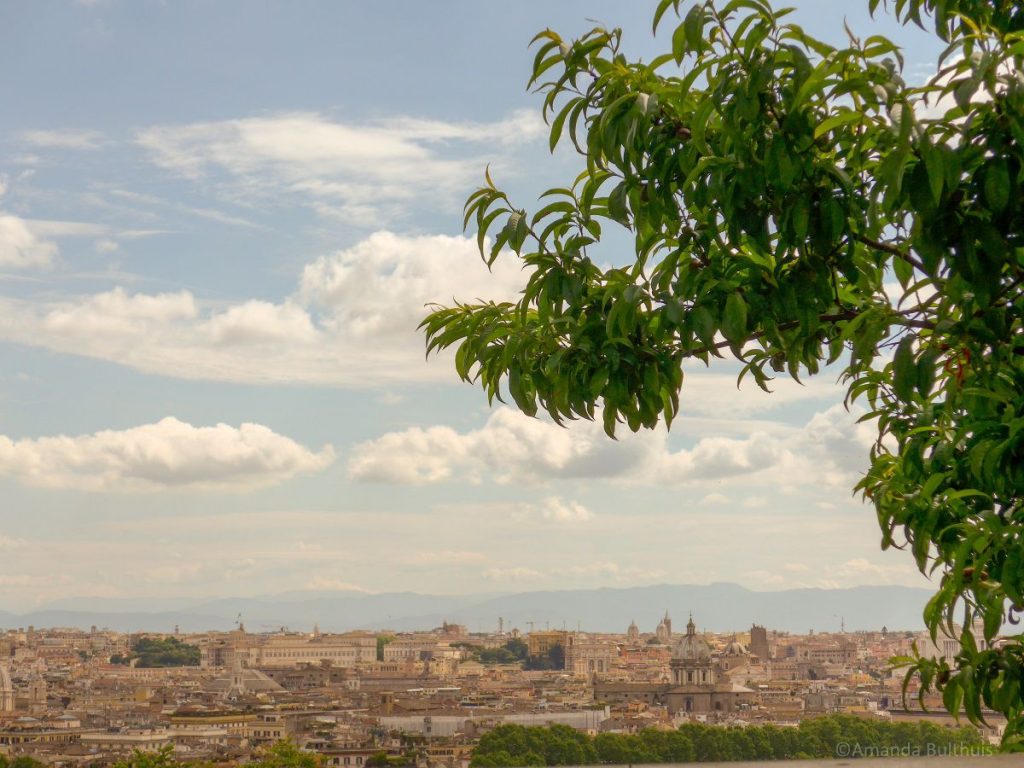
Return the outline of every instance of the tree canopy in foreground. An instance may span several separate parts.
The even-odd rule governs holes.
[[[457,374],[482,386],[491,400],[506,392],[527,415],[544,408],[554,420],[601,418],[607,432],[670,425],[680,408],[683,360],[733,357],[764,390],[776,374],[805,378],[830,363],[842,366],[849,402],[864,403],[879,434],[858,489],[876,508],[884,547],[908,548],[921,571],[938,581],[924,618],[933,635],[963,626],[956,661],[905,659],[925,690],[941,690],[947,708],[980,723],[986,706],[1008,717],[1004,748],[1024,748],[1024,647],[1021,634],[1000,635],[1024,608],[1024,343],[1021,287],[1024,280],[1024,4],[1011,0],[869,0],[869,8],[930,29],[947,44],[934,79],[920,87],[905,83],[898,46],[877,34],[837,48],[811,37],[763,0],[659,1],[653,26],[676,14],[670,49],[650,62],[631,61],[620,52],[620,30],[599,28],[571,42],[548,29],[539,33],[531,83],[542,93],[551,146],[570,141],[586,163],[576,180],[544,193],[537,211],[520,209],[490,180],[466,202],[466,225],[475,224],[482,255],[489,264],[509,248],[525,263],[530,279],[518,302],[436,306],[424,322],[429,351],[455,345]],[[611,226],[630,231],[636,247],[628,263],[603,268],[589,254]],[[975,615],[984,620],[982,638],[969,631]]]
[[[977,730],[971,727],[951,728],[929,723],[896,723],[847,715],[833,715],[803,720],[798,727],[779,727],[772,724],[729,728],[690,723],[672,731],[645,729],[635,734],[603,733],[593,737],[564,725],[545,727],[502,725],[482,736],[473,754],[471,768],[604,764],[630,764],[773,760],[875,756],[982,755],[990,751]]]

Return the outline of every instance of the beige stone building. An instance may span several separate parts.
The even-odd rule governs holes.
[[[577,636],[566,651],[565,662],[565,670],[571,674],[578,676],[607,675],[612,665],[619,655],[616,646],[611,643]]]

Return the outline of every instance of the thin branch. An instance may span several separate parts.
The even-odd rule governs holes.
[[[905,252],[897,247],[890,244],[874,240],[858,233],[854,235],[855,240],[869,247],[889,254],[897,257],[905,261],[924,274],[929,274],[923,263],[910,254]]]

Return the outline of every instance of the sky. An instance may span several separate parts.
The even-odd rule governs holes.
[[[449,357],[427,359],[416,326],[430,302],[515,296],[525,279],[514,256],[505,254],[488,273],[461,221],[461,206],[489,166],[498,183],[528,209],[544,189],[570,181],[580,164],[569,151],[549,152],[538,96],[527,91],[531,36],[548,26],[571,38],[599,23],[623,27],[627,55],[649,59],[665,48],[671,27],[651,37],[652,1],[445,2],[62,0],[0,0],[0,326],[0,610],[22,611],[73,597],[141,598],[256,595],[303,589],[458,593],[730,581],[755,589],[927,583],[905,552],[881,552],[875,514],[850,491],[865,464],[872,431],[844,409],[834,370],[800,385],[779,381],[772,395],[735,384],[735,367],[686,367],[682,413],[674,427],[611,441],[589,422],[564,429],[487,402],[483,392],[458,380]],[[904,46],[910,80],[933,70],[939,49],[926,34],[870,18],[859,3],[805,0],[795,17],[813,33],[840,42],[843,15],[857,34],[888,33]]]

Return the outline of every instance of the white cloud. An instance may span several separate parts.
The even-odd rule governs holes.
[[[158,422],[121,431],[108,430],[74,437],[64,436],[14,440],[0,435],[0,473],[32,486],[98,491],[148,491],[166,489],[246,490],[282,482],[299,474],[320,471],[333,461],[333,450],[329,445],[316,453],[262,425],[244,423],[238,428],[223,424],[212,427],[195,427],[168,416]]]
[[[577,501],[564,501],[556,496],[545,499],[541,506],[541,514],[544,519],[562,522],[583,522],[593,519],[593,513]]]
[[[264,383],[297,382],[326,385],[372,387],[425,378],[453,380],[450,363],[424,364],[424,338],[416,327],[426,312],[425,304],[448,299],[453,295],[504,299],[513,297],[524,281],[517,258],[506,258],[490,273],[480,259],[473,239],[462,237],[434,236],[404,237],[380,231],[350,248],[313,261],[303,271],[297,293],[279,303],[255,300],[215,306],[198,300],[192,293],[130,294],[121,288],[76,299],[47,303],[0,299],[0,339],[111,361],[143,371],[182,378]]]
[[[0,214],[0,267],[15,268],[45,267],[50,265],[53,259],[58,253],[57,245],[37,235],[28,225],[24,219],[8,214]]]
[[[427,302],[450,302],[453,296],[466,300],[485,298],[513,298],[525,281],[518,259],[510,255],[497,261],[490,272],[483,264],[473,238],[438,236],[404,237],[388,232],[377,232],[353,247],[319,259],[303,268],[300,295],[311,305],[329,313],[330,324],[357,338],[392,339],[409,337],[425,314]]]
[[[30,130],[21,132],[20,137],[23,142],[35,147],[49,149],[93,150],[100,148],[104,143],[102,135],[93,131],[49,130]]]
[[[588,507],[576,500],[566,500],[558,496],[548,496],[538,503],[524,503],[511,506],[506,512],[518,527],[527,523],[546,527],[552,524],[567,525],[576,525],[594,520],[595,515]],[[503,513],[495,511],[496,515]]]
[[[316,342],[318,333],[307,310],[289,302],[280,305],[254,300],[232,307],[211,317],[205,326],[215,344],[226,346],[240,346],[268,342],[301,343]]]
[[[545,127],[533,112],[517,112],[503,120],[490,123],[452,122],[396,118],[361,124],[341,121],[317,113],[299,112],[224,121],[152,127],[141,132],[136,139],[156,164],[191,179],[224,174],[249,198],[272,189],[276,198],[288,191],[321,215],[336,216],[370,227],[385,217],[401,215],[410,203],[434,205],[458,197],[478,174],[482,158],[466,158],[465,144],[511,145],[544,136]],[[458,144],[463,151],[459,157],[446,150],[448,144]]]
[[[499,483],[536,483],[577,478],[604,478],[629,483],[688,485],[741,477],[766,477],[776,486],[780,477],[790,485],[812,484],[824,488],[849,488],[857,471],[863,466],[872,435],[869,425],[855,425],[857,413],[848,413],[839,405],[814,415],[804,427],[778,436],[756,431],[741,439],[712,436],[699,440],[691,449],[671,450],[664,429],[634,434],[626,432],[616,442],[608,439],[597,422],[577,421],[564,428],[505,407],[496,409],[480,429],[462,433],[445,426],[415,427],[355,446],[348,462],[349,475],[358,480],[413,485],[433,484],[455,478],[476,482],[487,478]],[[746,506],[762,504],[760,497],[749,497]]]

